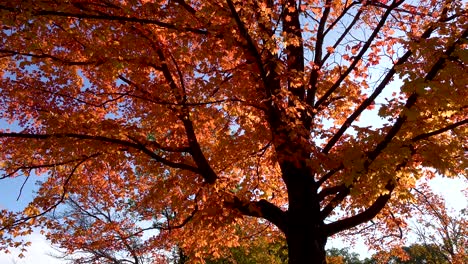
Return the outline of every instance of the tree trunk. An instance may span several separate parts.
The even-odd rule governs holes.
[[[327,237],[319,237],[313,232],[312,228],[308,230],[301,230],[298,227],[297,230],[291,229],[287,236],[289,264],[326,264],[326,253],[325,248]]]
[[[317,195],[317,189],[312,176],[306,166],[298,168],[297,164],[287,164],[283,163],[282,171],[289,175],[283,175],[285,179],[288,189],[289,207],[287,213],[287,224],[286,237],[288,245],[289,264],[326,264],[326,256],[325,247],[327,240],[327,236],[324,229],[324,224],[321,218],[320,211],[320,204]]]

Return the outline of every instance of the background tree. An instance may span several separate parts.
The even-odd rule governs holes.
[[[332,248],[327,250],[327,263],[330,264],[360,264],[365,262],[361,260],[360,260],[359,256],[360,255],[354,252],[350,252],[348,248]]]
[[[373,219],[382,224],[382,230],[393,230],[407,217],[408,191],[418,180],[431,176],[434,171],[453,177],[466,174],[466,117],[467,4],[460,0],[382,1],[283,0],[279,1],[194,0],[156,1],[81,0],[65,1],[0,1],[0,61],[1,73],[0,119],[14,123],[15,133],[5,129],[0,132],[1,178],[41,175],[44,179],[35,199],[20,213],[1,210],[0,249],[23,245],[16,237],[30,233],[33,225],[55,228],[53,221],[42,216],[56,209],[67,197],[92,186],[106,186],[109,168],[122,183],[114,186],[118,191],[106,200],[117,201],[128,195],[137,201],[142,220],[165,219],[167,230],[157,236],[162,246],[179,244],[190,255],[201,260],[206,255],[217,257],[227,248],[239,246],[239,226],[244,234],[254,233],[269,223],[272,236],[282,234],[286,237],[290,263],[325,263],[327,238]],[[382,123],[368,127],[359,117],[372,118]]]
[[[82,264],[87,263],[104,263],[115,264],[120,263],[143,264],[155,263],[156,260],[162,261],[167,258],[163,255],[168,251],[150,239],[148,233],[158,233],[157,223],[145,222],[138,221],[139,217],[135,212],[129,209],[135,204],[130,200],[115,201],[111,204],[107,202],[102,204],[105,199],[94,200],[103,196],[101,191],[82,197],[75,196],[66,198],[64,211],[50,216],[54,219],[56,224],[53,229],[48,232],[46,236],[53,244],[57,245],[62,253],[58,258],[66,260],[70,263]]]
[[[409,225],[409,233],[408,237],[414,236],[417,243],[392,250],[387,249],[378,253],[374,258],[374,262],[387,263],[432,263],[436,264],[443,263],[466,263],[468,260],[467,250],[468,246],[468,234],[466,208],[458,212],[448,209],[444,199],[439,195],[433,194],[428,185],[424,184],[420,184],[417,188],[413,188],[412,193],[414,200],[411,210],[414,217]]]
[[[400,248],[392,250],[379,252],[371,257],[373,258],[368,258],[362,263],[371,264],[389,263],[400,264],[417,264],[421,263],[436,264],[447,264],[451,263],[445,258],[444,254],[441,249],[436,245],[418,244],[416,243],[409,246],[404,246]]]
[[[415,198],[418,202],[414,209],[417,213],[416,222],[412,228],[417,237],[418,242],[426,248],[427,255],[433,255],[429,252],[434,252],[433,248],[436,247],[439,252],[439,256],[442,255],[447,263],[466,263],[468,260],[468,217],[466,209],[462,209],[458,214],[448,209],[443,198],[438,195],[427,195],[428,186],[424,185],[413,189]]]
[[[229,256],[224,256],[218,259],[207,259],[206,262],[208,264],[228,264],[232,263],[243,264],[269,263],[276,264],[280,264],[287,263],[288,259],[286,242],[283,238],[276,241],[271,242],[271,240],[261,236],[255,237],[257,238],[252,238],[247,246],[231,248]]]
[[[400,258],[395,258],[394,261],[396,263],[404,263],[413,264],[422,263],[426,263],[431,264],[429,263],[438,264],[451,263],[445,258],[444,254],[441,250],[441,248],[435,245],[421,244],[413,244],[408,247],[403,247],[403,249],[408,256],[402,260],[398,259]]]

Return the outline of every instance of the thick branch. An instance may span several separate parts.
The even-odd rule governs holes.
[[[318,66],[321,66],[322,62],[322,57],[324,38],[325,34],[324,33],[325,27],[331,8],[331,0],[326,0],[325,5],[325,7],[321,18],[319,24],[317,31],[316,43],[315,47],[315,51],[314,64]]]
[[[189,12],[190,14],[195,15],[196,11],[193,7],[188,4],[183,0],[175,0],[175,2],[182,6],[185,10]]]
[[[382,209],[391,197],[391,193],[395,186],[394,184],[389,182],[386,187],[389,193],[378,197],[374,203],[366,211],[348,218],[338,221],[328,225],[331,229],[329,230],[330,236],[339,232],[358,225],[371,219]],[[371,164],[393,139],[400,130],[407,119],[407,116],[403,114],[399,116],[397,120],[385,137],[376,147],[372,152],[368,153],[368,158],[365,162],[364,165],[366,172]],[[427,74],[426,73],[425,81],[429,81],[435,78],[438,72],[443,68],[445,61],[455,50],[457,45],[459,45],[462,39],[468,37],[468,28],[462,34],[460,38],[446,49],[444,56],[440,57]],[[347,195],[345,190],[342,193],[338,193],[330,203],[323,209],[322,214],[329,213],[336,207],[336,204],[342,202]],[[405,109],[411,108],[416,102],[419,95],[414,93],[409,96],[405,105]],[[421,139],[440,133],[444,132],[450,129],[446,127],[438,130],[415,137]],[[448,127],[456,127],[466,123],[466,120],[456,123]],[[397,166],[397,170],[403,165]]]
[[[177,102],[182,105],[182,113],[180,114],[180,118],[184,126],[189,143],[190,150],[189,152],[197,165],[200,175],[204,178],[207,183],[212,184],[215,182],[218,177],[210,165],[203,152],[198,142],[195,132],[194,128],[193,123],[190,119],[189,110],[185,104],[186,100],[185,89],[180,90],[172,76],[171,72],[167,63],[163,51],[159,47],[155,46],[156,51],[158,56],[162,63],[161,69],[166,80],[168,82],[171,89],[172,90]],[[180,75],[181,83],[183,83],[182,78]],[[180,71],[179,74],[183,74]]]
[[[235,209],[239,211],[243,215],[256,217],[263,218],[269,221],[277,226],[281,230],[286,233],[287,229],[286,227],[287,223],[287,214],[279,208],[273,204],[263,199],[259,201],[243,201],[237,197],[234,197],[232,201],[225,201],[226,207]]]
[[[274,108],[272,102],[272,96],[280,90],[279,78],[277,80],[277,75],[274,69],[276,63],[276,57],[271,53],[267,53],[267,63],[263,62],[261,53],[259,51],[254,41],[248,32],[237,11],[232,1],[230,0],[226,0],[230,11],[242,37],[243,37],[247,44],[246,51],[249,55],[253,57],[257,66],[259,73],[261,79],[265,90],[266,98],[265,104],[268,117],[270,125],[273,127],[273,130],[277,130],[280,125],[277,109]]]
[[[323,220],[327,217],[328,217],[330,213],[334,210],[336,206],[342,202],[350,193],[352,186],[347,187],[345,186],[340,186],[342,185],[336,187],[341,187],[342,190],[336,195],[333,198],[321,211],[321,219]]]
[[[339,166],[331,170],[320,178],[317,182],[317,186],[320,186],[329,179],[336,173],[343,169],[344,167],[343,163],[342,162]]]
[[[371,104],[382,88],[383,89],[388,83],[387,78],[391,78],[390,73],[392,77],[396,68],[392,68],[381,83],[370,97],[363,102],[356,110],[345,122],[340,129],[328,143],[322,151],[326,153],[333,147],[346,130],[365,108]],[[386,147],[391,141],[395,135],[399,132],[407,117],[404,115],[400,115],[395,123],[384,138],[376,147],[373,151],[368,153],[368,159],[365,166],[369,166]],[[461,44],[462,40],[468,37],[468,29],[465,29],[460,38],[449,46],[444,53],[433,66],[423,79],[426,81],[431,81],[444,66],[445,62],[455,50],[457,46]],[[416,141],[449,130],[466,123],[466,120],[464,120],[453,124],[447,127],[428,133],[417,136]],[[411,108],[416,102],[416,100],[419,95],[414,93],[408,98],[404,108],[407,109]],[[428,38],[435,29],[433,26],[424,32],[420,37],[424,39]],[[403,57],[396,64],[405,62],[411,54],[411,51],[407,51]],[[318,183],[322,183],[329,179],[333,174],[328,173],[320,179]]]
[[[407,51],[397,62],[393,68],[387,73],[385,77],[379,85],[369,97],[361,103],[357,109],[351,114],[340,128],[335,134],[329,141],[322,151],[324,153],[328,153],[331,149],[337,142],[349,127],[361,114],[366,108],[372,104],[377,97],[384,89],[389,83],[392,79],[396,72],[396,67],[402,64],[408,60],[412,53],[411,51]]]
[[[193,125],[191,121],[187,117],[183,117],[182,123],[183,122],[188,139],[189,140],[190,152],[200,172],[200,173],[207,183],[212,184],[215,182],[218,177],[217,175],[211,167],[208,161],[204,155],[198,142],[195,134]]]
[[[390,198],[391,192],[395,187],[393,183],[388,183],[386,188],[389,192],[388,194],[379,196],[371,207],[362,213],[356,215],[336,222],[331,224],[332,228],[329,235],[332,235],[343,230],[353,227],[371,219],[382,209]],[[365,170],[367,171],[371,164],[390,143],[403,126],[407,119],[407,115],[401,114],[395,123],[388,132],[382,141],[379,142],[373,151],[369,152],[367,155],[367,159],[364,163]],[[424,79],[426,81],[432,80],[443,67],[446,59],[455,51],[457,45],[459,45],[462,39],[468,37],[468,29],[462,33],[460,38],[446,49],[444,56],[441,56],[426,75]],[[347,195],[346,191],[342,191],[335,196],[332,201],[323,209],[322,214],[326,217],[338,204],[342,202]],[[416,102],[419,95],[414,93],[409,96],[405,105],[405,109],[411,108]],[[352,186],[348,187],[348,191]]]
[[[263,82],[266,91],[269,92],[268,97],[272,96],[271,95],[268,78],[267,79],[267,74],[264,68],[264,64],[262,60],[261,55],[258,50],[252,38],[245,27],[245,26],[236,10],[234,5],[231,0],[226,0],[227,3],[232,15],[241,35],[247,43],[247,50],[254,58],[260,73],[260,76]]]
[[[379,154],[384,150],[394,137],[400,130],[403,125],[407,120],[407,116],[404,114],[400,115],[395,123],[386,135],[384,139],[379,143],[373,151],[368,154],[368,159],[366,162],[366,166],[376,159]],[[447,59],[455,50],[457,46],[461,44],[462,40],[468,37],[468,27],[462,34],[459,39],[451,44],[445,51],[443,56],[441,56],[426,75],[424,79],[426,81],[430,81],[434,79],[439,71],[443,68],[445,63]],[[408,109],[415,105],[417,99],[420,95],[415,92],[409,96],[405,105],[403,108]]]
[[[375,217],[384,207],[390,198],[391,194],[396,185],[388,183],[386,188],[389,192],[386,194],[380,195],[372,205],[364,211],[351,217],[347,218],[325,225],[325,228],[327,236],[331,236],[340,232],[354,227],[362,223],[369,221]]]
[[[326,34],[324,32],[326,21],[330,11],[330,6],[331,0],[326,0],[326,7],[321,18],[317,32],[317,39],[315,47],[314,67],[311,71],[308,84],[308,88],[309,90],[307,94],[306,102],[309,106],[313,106],[314,104],[318,81],[320,68],[323,62],[322,57],[322,53],[324,38]],[[344,38],[346,32],[341,36]],[[310,127],[310,124],[305,124],[309,127]],[[309,123],[313,121],[310,119]]]
[[[303,84],[297,87],[293,84],[295,77],[294,74],[299,73],[304,71],[304,52],[303,39],[302,35],[299,15],[299,11],[295,0],[288,0],[285,7],[284,11],[283,20],[283,31],[286,35],[287,40],[286,43],[285,50],[287,57],[287,61],[288,71],[291,75],[288,81],[288,89],[297,97],[301,100],[303,100],[305,95],[305,89]],[[289,39],[294,39],[293,43],[289,42]]]
[[[327,196],[336,194],[345,190],[346,188],[347,187],[343,184],[339,185],[338,185],[325,188],[320,191],[318,195],[318,199],[319,201],[323,201]]]

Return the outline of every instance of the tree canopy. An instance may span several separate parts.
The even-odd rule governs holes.
[[[450,177],[466,176],[468,78],[467,73],[468,51],[467,2],[460,0],[323,0],[170,0],[73,0],[67,1],[27,0],[0,1],[0,119],[13,125],[0,131],[0,170],[2,179],[14,177],[37,178],[41,182],[35,198],[22,212],[2,210],[0,216],[0,249],[23,246],[28,243],[17,238],[29,234],[37,225],[59,233],[71,218],[59,221],[50,217],[69,196],[86,210],[93,209],[93,198],[112,210],[129,210],[141,220],[154,223],[159,231],[145,245],[146,250],[173,249],[177,244],[194,259],[220,255],[225,249],[241,245],[244,237],[253,236],[260,231],[268,232],[270,238],[285,236],[288,245],[289,263],[324,263],[326,239],[372,220],[385,235],[403,227],[414,198],[409,191],[419,181],[440,174]],[[126,217],[108,223],[94,222],[128,237],[138,230],[126,228]],[[80,242],[80,235],[67,241],[72,245]],[[103,237],[94,247],[105,245],[107,239]]]

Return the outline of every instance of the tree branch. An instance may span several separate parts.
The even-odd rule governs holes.
[[[324,153],[328,153],[354,121],[359,117],[364,110],[372,104],[377,97],[384,89],[389,83],[392,79],[396,72],[396,67],[402,64],[408,60],[412,53],[411,51],[407,51],[395,64],[392,68],[386,75],[382,81],[379,85],[370,96],[361,103],[358,107],[346,120],[340,128],[335,134],[329,141],[322,151]]]
[[[395,187],[394,183],[390,182],[385,186],[389,193],[378,197],[374,203],[368,209],[361,213],[335,222],[328,225],[330,234],[332,235],[344,230],[358,225],[373,218],[385,205],[391,197],[391,193]],[[397,120],[381,142],[379,142],[374,150],[367,155],[368,159],[364,163],[365,170],[367,170],[371,164],[386,147],[400,130],[408,117],[404,114],[399,116]],[[443,68],[445,61],[455,50],[456,46],[460,44],[462,40],[468,36],[468,29],[465,29],[460,38],[447,48],[443,56],[441,56],[426,75],[424,79],[425,81],[429,81],[436,77],[437,73]],[[346,196],[340,195],[340,193],[331,201],[335,200],[333,204],[331,202],[324,208],[322,212],[327,213],[331,212],[336,206],[335,204],[341,202]],[[416,102],[419,95],[414,93],[409,96],[405,105],[405,109],[411,108]],[[446,127],[441,129],[414,137],[417,139],[422,139],[451,129]],[[467,122],[464,120],[447,127],[457,127]],[[398,167],[404,166],[401,163]]]
[[[20,138],[41,140],[50,139],[68,138],[84,140],[93,140],[108,143],[119,145],[132,148],[141,151],[146,154],[150,157],[159,162],[163,164],[172,168],[177,168],[187,170],[199,174],[201,173],[199,169],[190,165],[182,163],[173,162],[162,157],[158,155],[141,143],[136,143],[124,140],[112,138],[101,136],[97,136],[82,134],[67,133],[47,134],[36,134],[14,133],[8,133],[0,132],[0,138]]]
[[[73,61],[64,59],[48,54],[43,53],[41,54],[37,54],[31,53],[21,52],[5,49],[0,49],[0,53],[3,53],[8,54],[4,56],[0,56],[0,57],[11,56],[19,55],[24,56],[41,59],[51,59],[51,60],[59,62],[63,64],[71,66],[78,65],[102,64],[104,62],[99,60],[91,61],[93,60],[87,61]]]
[[[365,211],[359,214],[335,222],[329,225],[331,228],[329,232],[332,235],[349,228],[353,227],[371,219],[382,209],[391,197],[391,193],[395,186],[393,182],[388,182],[386,188],[390,193],[378,197],[371,207],[370,207]],[[364,167],[366,171],[372,163],[378,156],[389,144],[400,130],[407,119],[407,115],[401,114],[395,123],[386,135],[383,140],[379,142],[373,151],[369,152],[367,155],[367,159],[364,163]],[[468,29],[465,29],[458,40],[451,44],[437,61],[426,75],[424,79],[426,81],[432,80],[443,67],[446,59],[455,51],[456,46],[460,44],[462,40],[468,36]],[[332,199],[333,203],[331,201],[323,210],[322,212],[326,218],[325,213],[330,213],[335,208],[338,203],[342,202],[347,195],[346,191],[342,191],[342,196],[340,192]],[[405,109],[408,109],[414,106],[419,95],[414,92],[409,97],[405,105]],[[396,167],[397,169],[405,165],[401,164]],[[349,191],[353,186],[348,186]]]
[[[408,50],[395,64],[382,81],[379,85],[374,91],[369,98],[363,101],[359,107],[349,116],[342,126],[337,132],[330,140],[321,152],[328,153],[339,139],[360,114],[368,107],[383,90],[396,72],[395,66],[401,65],[406,62],[412,54],[412,50]],[[319,185],[324,183],[327,180],[335,173],[343,168],[341,164],[340,167],[330,171],[330,172],[325,175],[318,181]],[[434,32],[437,27],[435,26],[431,26],[421,35],[420,39],[427,39]],[[449,54],[452,52],[447,49],[446,53]],[[437,65],[442,66],[443,62],[441,63],[436,63]],[[463,38],[463,34],[462,36],[457,42]],[[426,78],[430,76],[427,74]],[[425,136],[431,136],[430,134]],[[452,47],[456,46],[454,44]]]
[[[242,37],[246,40],[247,44],[247,50],[254,58],[260,73],[260,76],[263,82],[266,91],[268,92],[270,88],[268,84],[268,80],[266,70],[265,72],[264,65],[261,55],[258,50],[253,40],[244,25],[238,13],[237,12],[233,3],[231,0],[226,0],[227,3],[236,24]],[[271,92],[268,95],[269,98],[271,96]]]
[[[320,67],[322,63],[322,56],[324,39],[325,35],[324,33],[325,27],[331,8],[331,0],[326,0],[324,10],[318,26],[317,33],[315,49],[314,64]]]
[[[195,132],[194,128],[193,123],[190,118],[189,110],[185,104],[186,98],[184,88],[182,88],[182,93],[179,93],[180,90],[173,78],[164,54],[162,50],[155,44],[155,48],[159,58],[162,62],[161,69],[166,80],[168,82],[171,89],[172,90],[177,102],[182,105],[182,111],[179,117],[183,124],[188,140],[190,150],[189,152],[197,165],[200,175],[204,178],[207,183],[212,184],[215,182],[218,177],[217,175],[210,165],[203,152],[198,142]],[[180,76],[181,79],[181,83],[183,83],[182,76]]]
[[[407,119],[407,115],[403,114],[397,118],[397,120],[386,135],[384,139],[380,142],[372,152],[368,153],[368,159],[365,166],[369,166],[377,157],[387,146],[391,142],[394,137],[400,130]],[[453,53],[458,45],[460,45],[463,40],[468,37],[468,28],[466,28],[459,38],[448,47],[447,48],[443,56],[441,56],[426,75],[423,81],[430,81],[434,79],[439,71],[444,67],[445,62],[449,56]],[[404,109],[408,109],[414,106],[419,95],[414,91],[408,98],[404,107]]]
[[[334,49],[338,47],[338,46],[341,42],[347,35],[358,21],[359,21],[360,17],[364,10],[360,9],[359,10],[355,15],[353,19],[350,24],[349,24],[345,30],[335,42],[333,46],[332,46]],[[328,59],[331,54],[332,53],[328,52],[327,53],[324,57],[321,62],[321,65]],[[326,34],[325,32],[324,35]],[[309,104],[312,105],[314,104]]]
[[[198,204],[195,204],[195,207],[193,211],[180,223],[176,225],[171,225],[169,224],[169,220],[166,222],[168,222],[167,227],[165,227],[161,225],[156,225],[156,228],[163,230],[165,230],[170,231],[175,229],[179,229],[183,227],[189,222],[191,221],[198,211]]]
[[[183,0],[173,0],[180,5],[187,11],[191,14],[194,15],[196,14],[196,10],[191,6],[188,4]]]
[[[327,217],[328,217],[330,213],[334,210],[336,206],[342,202],[350,193],[352,186],[348,186],[341,185],[336,187],[341,187],[342,190],[337,193],[333,198],[321,211],[321,220],[323,220]]]
[[[335,26],[348,12],[351,8],[360,3],[364,3],[366,4],[369,2],[355,1],[345,8],[344,9],[342,13],[331,23],[330,24],[325,31],[324,30],[323,36],[327,35]],[[343,35],[346,35],[347,33],[346,29]],[[360,13],[359,10],[358,13]],[[354,24],[353,22],[352,24]]]
[[[330,7],[331,0],[326,0],[326,6],[321,19],[319,25],[317,32],[317,38],[315,47],[314,66],[309,77],[308,85],[309,92],[308,90],[306,101],[308,105],[313,107],[316,93],[320,67],[322,66],[322,53],[324,38],[326,34],[323,32],[325,28],[326,21],[328,17],[330,11],[331,5]],[[310,127],[310,124],[306,124],[306,126]],[[312,122],[312,118],[308,123]],[[345,34],[342,34],[343,38]]]
[[[443,128],[438,129],[431,132],[421,134],[416,136],[411,139],[412,142],[414,142],[425,139],[429,138],[429,137],[444,133],[450,130],[452,130],[460,126],[468,124],[468,119],[464,119],[464,120],[454,123]]]
[[[294,74],[299,73],[304,71],[304,52],[303,39],[302,35],[299,15],[299,11],[295,0],[288,0],[285,4],[283,19],[283,33],[285,33],[287,39],[294,38],[294,42],[293,43],[286,41],[285,48],[285,52],[287,56],[287,61],[288,71],[291,76],[288,76],[288,88],[292,93],[295,96],[301,100],[303,100],[305,95],[305,88],[303,84],[302,84],[297,87],[295,85],[291,85],[295,78]]]
[[[79,13],[67,12],[52,10],[35,10],[31,12],[33,16],[50,16],[75,18],[100,20],[115,21],[126,22],[155,25],[164,28],[174,30],[184,31],[204,35],[208,34],[207,30],[188,27],[178,27],[173,24],[167,23],[152,19],[132,17],[128,16],[122,16],[106,14],[93,14]],[[22,12],[21,8],[9,7],[4,5],[0,5],[0,10],[7,10],[7,11],[20,13]]]
[[[330,87],[320,99],[318,99],[314,106],[315,109],[318,109],[329,97],[341,84],[344,79],[352,72],[365,53],[366,53],[373,41],[377,36],[380,32],[381,28],[385,25],[387,19],[390,15],[393,9],[400,5],[404,1],[400,0],[401,1],[396,1],[392,3],[391,8],[387,9],[376,27],[370,36],[367,40],[364,45],[351,64],[345,72],[341,74],[337,81]]]
[[[276,225],[281,231],[286,232],[287,230],[287,214],[275,205],[263,199],[259,201],[243,201],[234,195],[232,201],[225,201],[224,203],[226,207],[238,210],[242,214],[247,216],[251,216],[265,219]]]
[[[375,217],[383,208],[391,197],[391,194],[395,186],[393,183],[388,183],[385,188],[389,191],[387,194],[380,195],[372,205],[368,208],[362,212],[353,216],[325,225],[325,231],[327,236],[331,236],[340,232],[344,230],[349,229],[358,225],[365,222],[369,221]]]
[[[347,187],[343,184],[339,185],[333,186],[330,187],[327,187],[321,190],[318,195],[318,199],[319,201],[323,201],[327,196],[331,195],[344,191],[346,188]]]
[[[90,159],[98,155],[95,155],[97,154],[85,157],[81,160],[72,168],[70,172],[65,179],[65,180],[62,187],[63,189],[62,193],[59,198],[57,202],[56,202],[45,210],[44,211],[37,214],[31,216],[23,217],[14,221],[10,224],[2,227],[0,227],[0,231],[2,231],[27,222],[32,219],[35,219],[39,217],[43,216],[48,213],[55,209],[59,205],[63,202],[68,191],[67,185],[77,169],[80,166]]]

